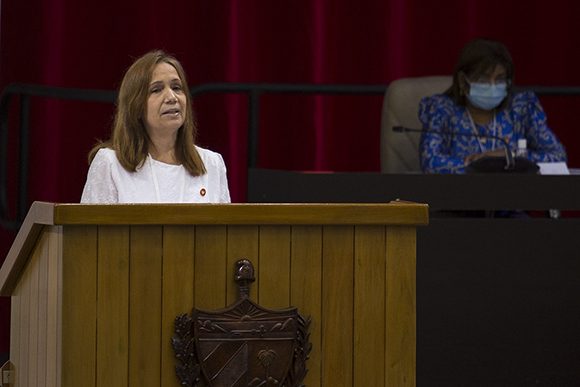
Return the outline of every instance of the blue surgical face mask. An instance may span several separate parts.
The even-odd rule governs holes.
[[[501,104],[501,103],[507,95],[507,83],[504,82],[495,84],[485,83],[477,83],[469,83],[470,87],[469,93],[467,97],[471,104],[478,108],[485,110],[490,110],[494,109]]]

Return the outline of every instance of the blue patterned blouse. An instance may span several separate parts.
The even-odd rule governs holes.
[[[566,153],[563,146],[547,125],[546,116],[536,95],[531,92],[524,92],[513,95],[506,108],[497,112],[494,120],[486,125],[474,124],[479,135],[487,135],[498,136],[505,139],[509,144],[512,151],[516,151],[518,139],[523,138],[527,139],[528,158],[535,162],[545,162],[566,161]],[[503,148],[502,142],[498,140],[424,132],[421,137],[419,151],[422,170],[426,173],[465,173],[465,168],[464,160],[467,155]],[[442,94],[421,99],[419,107],[419,119],[425,129],[474,134],[474,129],[465,107],[456,105],[450,97]]]

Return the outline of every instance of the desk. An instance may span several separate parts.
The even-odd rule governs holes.
[[[580,218],[550,219],[431,218],[430,225],[417,229],[417,384],[429,386],[486,385],[576,385],[580,377],[580,368],[576,365],[580,356]],[[528,209],[543,210],[553,208],[580,210],[580,176],[480,175],[447,176],[441,175],[386,175],[375,173],[352,173],[320,174],[265,170],[250,170],[249,197],[251,201],[280,202],[386,202],[397,198],[428,203],[432,210]]]
[[[508,209],[535,210],[551,209],[580,210],[580,175],[554,176],[504,174],[460,175],[390,174],[372,173],[312,173],[259,169],[249,169],[248,202],[271,202],[275,203],[288,202],[359,202],[377,203],[400,199],[429,204],[431,211],[446,210],[485,210]]]

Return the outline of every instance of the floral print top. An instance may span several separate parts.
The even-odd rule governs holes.
[[[424,129],[447,133],[422,132],[419,146],[421,169],[426,173],[465,173],[465,157],[471,154],[503,148],[505,144],[500,140],[482,136],[501,137],[508,143],[511,151],[516,151],[518,139],[525,138],[527,142],[527,158],[534,162],[549,162],[566,161],[566,153],[564,147],[547,125],[546,116],[536,95],[530,91],[514,94],[504,109],[496,111],[494,119],[485,125],[473,124],[465,106],[456,105],[450,96],[440,94],[423,98],[419,105],[419,118]]]

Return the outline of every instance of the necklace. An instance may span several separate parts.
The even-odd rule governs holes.
[[[485,147],[481,139],[482,135],[479,134],[476,127],[473,119],[468,109],[466,109],[473,133],[475,136],[478,142],[480,149],[482,153],[486,151]],[[493,135],[491,150],[494,150],[496,146],[496,119],[495,110],[493,115],[492,132],[492,137]]]
[[[159,203],[161,202],[159,184],[156,172],[155,172],[152,155],[148,154],[147,160],[151,173],[151,175],[154,186],[156,198],[156,202]],[[185,183],[185,174],[181,172],[181,186],[179,199],[178,203],[184,203]]]

